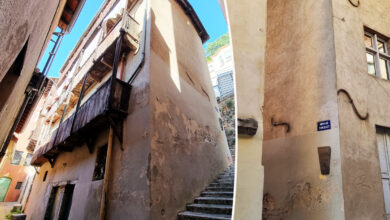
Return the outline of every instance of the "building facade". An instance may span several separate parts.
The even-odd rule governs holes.
[[[314,1],[260,1],[242,2],[226,0],[221,3],[225,10],[233,45],[236,79],[238,107],[237,111],[239,119],[254,119],[259,122],[256,135],[249,137],[239,135],[237,150],[237,173],[233,216],[249,219],[277,219],[388,219],[390,207],[388,172],[389,114],[389,50],[388,45],[390,28],[386,11],[390,4],[383,1],[332,0]],[[245,164],[254,166],[259,163],[264,164],[264,179],[261,171],[257,172],[261,178],[256,180],[246,175],[251,172],[243,169]],[[248,156],[247,152],[253,152],[263,146],[261,158]],[[264,210],[255,210],[253,204],[259,205],[259,201]],[[241,123],[243,130],[252,128]],[[240,158],[247,160],[240,167]],[[260,66],[251,71],[253,65]],[[241,188],[245,183],[248,190]],[[257,93],[255,105],[253,96]],[[264,107],[261,100],[264,93]],[[255,115],[262,111],[262,116]],[[253,193],[261,191],[261,195]],[[264,134],[263,145],[261,139]],[[240,134],[240,121],[238,127]],[[264,72],[258,71],[265,68]],[[248,217],[251,212],[253,217]]]
[[[217,50],[215,54],[210,57],[211,60],[208,62],[208,66],[212,83],[216,97],[223,99],[227,97],[230,97],[234,95],[234,90],[233,67],[233,57],[231,44],[227,44]]]
[[[3,159],[0,163],[0,218],[4,218],[14,209],[19,210],[23,210],[30,192],[33,180],[37,171],[30,164],[37,142],[38,136],[44,123],[42,119],[41,110],[48,96],[48,93],[54,84],[53,79],[48,79],[45,83],[45,88],[41,95],[35,97],[33,102],[29,103],[25,109],[22,117],[17,126]]]
[[[0,48],[3,52],[0,56],[0,120],[3,124],[0,128],[0,159],[4,156],[20,118],[23,114],[25,107],[34,99],[36,92],[36,87],[43,88],[39,85],[33,85],[35,80],[33,75],[36,75],[35,67],[36,67],[57,26],[63,29],[64,34],[69,32],[72,28],[84,3],[84,0],[79,1],[75,0],[48,0],[32,1],[27,3],[24,1],[5,0],[0,3],[0,20],[2,21],[0,25],[0,34],[3,39],[0,43]],[[32,16],[38,14],[40,16]]]
[[[72,219],[95,219],[104,217],[108,219],[175,219],[178,212],[229,165],[230,155],[223,130],[219,124],[217,106],[208,72],[202,44],[209,37],[189,3],[184,0],[161,1],[157,0],[134,1],[130,0],[106,0],[62,67],[60,79],[43,109],[44,121],[48,124],[41,133],[31,163],[39,167],[25,211],[28,219],[58,218],[65,217]]]
[[[268,202],[264,206],[264,217],[270,219],[388,219],[390,207],[388,172],[388,153],[389,101],[389,58],[387,45],[390,27],[385,9],[390,7],[390,3],[383,1],[352,1],[324,0],[322,1],[268,1],[267,10],[267,40],[265,86],[263,163],[265,168],[264,199]]]

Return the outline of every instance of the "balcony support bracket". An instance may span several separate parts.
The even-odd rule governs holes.
[[[84,138],[86,139],[84,140],[88,148],[90,154],[93,154],[95,142],[94,138],[90,137],[86,137],[88,138]]]
[[[48,160],[49,164],[50,163],[52,169],[54,167],[57,157],[55,156],[51,157],[45,156]]]

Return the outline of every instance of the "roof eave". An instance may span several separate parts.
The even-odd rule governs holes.
[[[206,30],[203,25],[192,6],[191,5],[188,1],[189,0],[176,0],[176,1],[182,8],[186,14],[190,19],[198,33],[198,34],[202,41],[202,43],[205,43],[210,38]]]

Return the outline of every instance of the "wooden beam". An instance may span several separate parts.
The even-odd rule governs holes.
[[[106,160],[104,178],[103,191],[102,195],[100,211],[100,220],[105,220],[106,218],[106,206],[108,194],[108,187],[110,171],[111,156],[112,152],[113,142],[113,131],[112,127],[110,127],[108,141],[107,153]]]

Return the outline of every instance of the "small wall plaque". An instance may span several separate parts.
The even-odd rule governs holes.
[[[331,128],[331,121],[329,120],[325,120],[327,121],[323,121],[317,122],[317,131],[330,130]]]

